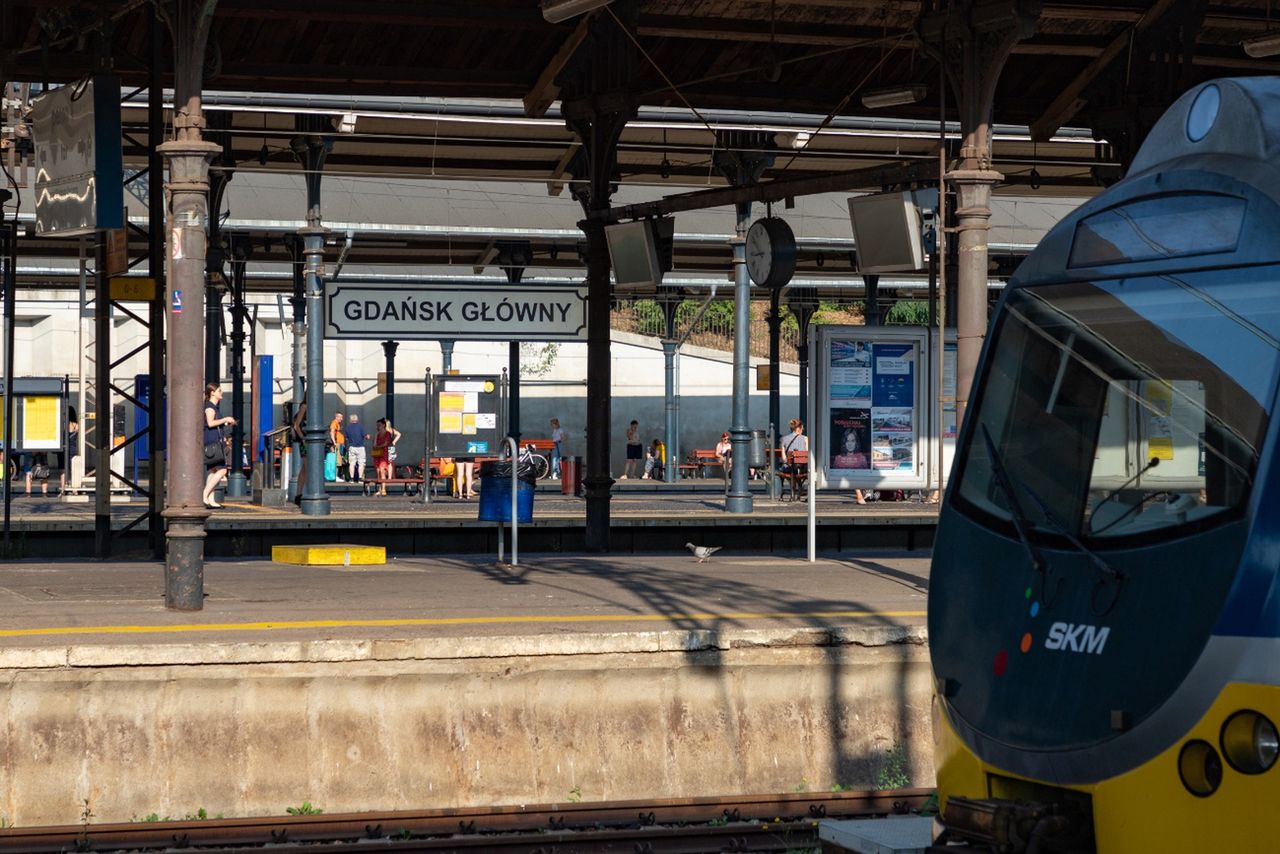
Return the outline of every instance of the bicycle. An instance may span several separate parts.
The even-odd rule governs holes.
[[[535,479],[540,480],[545,479],[550,473],[550,464],[547,458],[537,452],[535,446],[529,445],[522,452],[520,458],[520,462],[527,462],[534,466]]]

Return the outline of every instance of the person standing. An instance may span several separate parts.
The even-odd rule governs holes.
[[[394,474],[395,446],[401,434],[384,418],[377,421],[372,453],[378,479],[380,482],[377,494],[381,496],[387,496],[385,481],[391,479]]]
[[[553,443],[553,447],[551,453],[551,475],[552,479],[559,479],[561,475],[561,460],[562,454],[561,445],[564,439],[565,433],[557,418],[550,418],[551,433],[550,438]]]
[[[348,459],[348,469],[349,480],[358,483],[362,479],[366,465],[366,444],[368,440],[368,436],[363,426],[360,422],[358,414],[353,412],[348,417],[348,423],[345,430],[345,437]]]
[[[300,506],[306,479],[307,471],[306,459],[307,455],[307,445],[305,439],[305,423],[307,404],[305,400],[298,405],[291,422],[293,447],[297,449],[298,457],[298,475],[296,481],[296,493],[293,500],[296,505]]]
[[[214,501],[214,494],[216,489],[228,470],[222,426],[236,424],[236,419],[230,416],[221,416],[219,406],[223,395],[221,389],[217,384],[206,384],[206,399],[204,407],[204,458],[207,474],[203,494],[203,501],[205,508],[221,510],[222,506]]]
[[[639,437],[638,420],[632,420],[626,433],[626,452],[624,469],[620,479],[626,479],[634,474],[636,469],[643,457],[643,445]]]
[[[336,458],[336,473],[334,479],[342,482],[345,466],[345,447],[346,439],[343,430],[343,412],[336,412],[329,425],[329,443]]]

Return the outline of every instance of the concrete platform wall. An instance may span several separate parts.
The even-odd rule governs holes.
[[[110,647],[0,651],[0,819],[20,826],[79,822],[87,800],[95,822],[193,814],[271,815],[307,801],[327,812],[811,790],[880,785],[901,761],[916,785],[931,785],[930,678],[922,627],[885,625],[866,629],[737,630],[482,639]]]

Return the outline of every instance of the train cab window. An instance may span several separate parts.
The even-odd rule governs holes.
[[[1001,313],[979,398],[969,417],[978,419],[958,468],[957,508],[976,518],[1008,522],[1016,512],[1034,533],[1047,537],[1069,534],[1104,544],[1179,535],[1229,517],[1248,497],[1280,374],[1280,301],[1273,296],[1280,274],[1275,267],[1020,288],[1010,293]]]
[[[1246,200],[1233,196],[1203,193],[1179,193],[1138,200],[1099,212],[1077,223],[1069,259],[1069,267],[1075,268],[1194,256],[1232,251],[1237,247],[1246,212]]]

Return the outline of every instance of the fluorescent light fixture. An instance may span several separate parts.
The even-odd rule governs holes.
[[[1273,31],[1243,41],[1241,45],[1247,55],[1253,58],[1265,58],[1280,54],[1280,31]]]
[[[541,9],[544,19],[551,23],[559,23],[582,14],[602,7],[609,4],[613,0],[542,0]]]
[[[916,103],[924,99],[927,93],[927,86],[920,84],[901,86],[869,90],[862,95],[861,100],[864,107],[873,109],[903,105]]]

